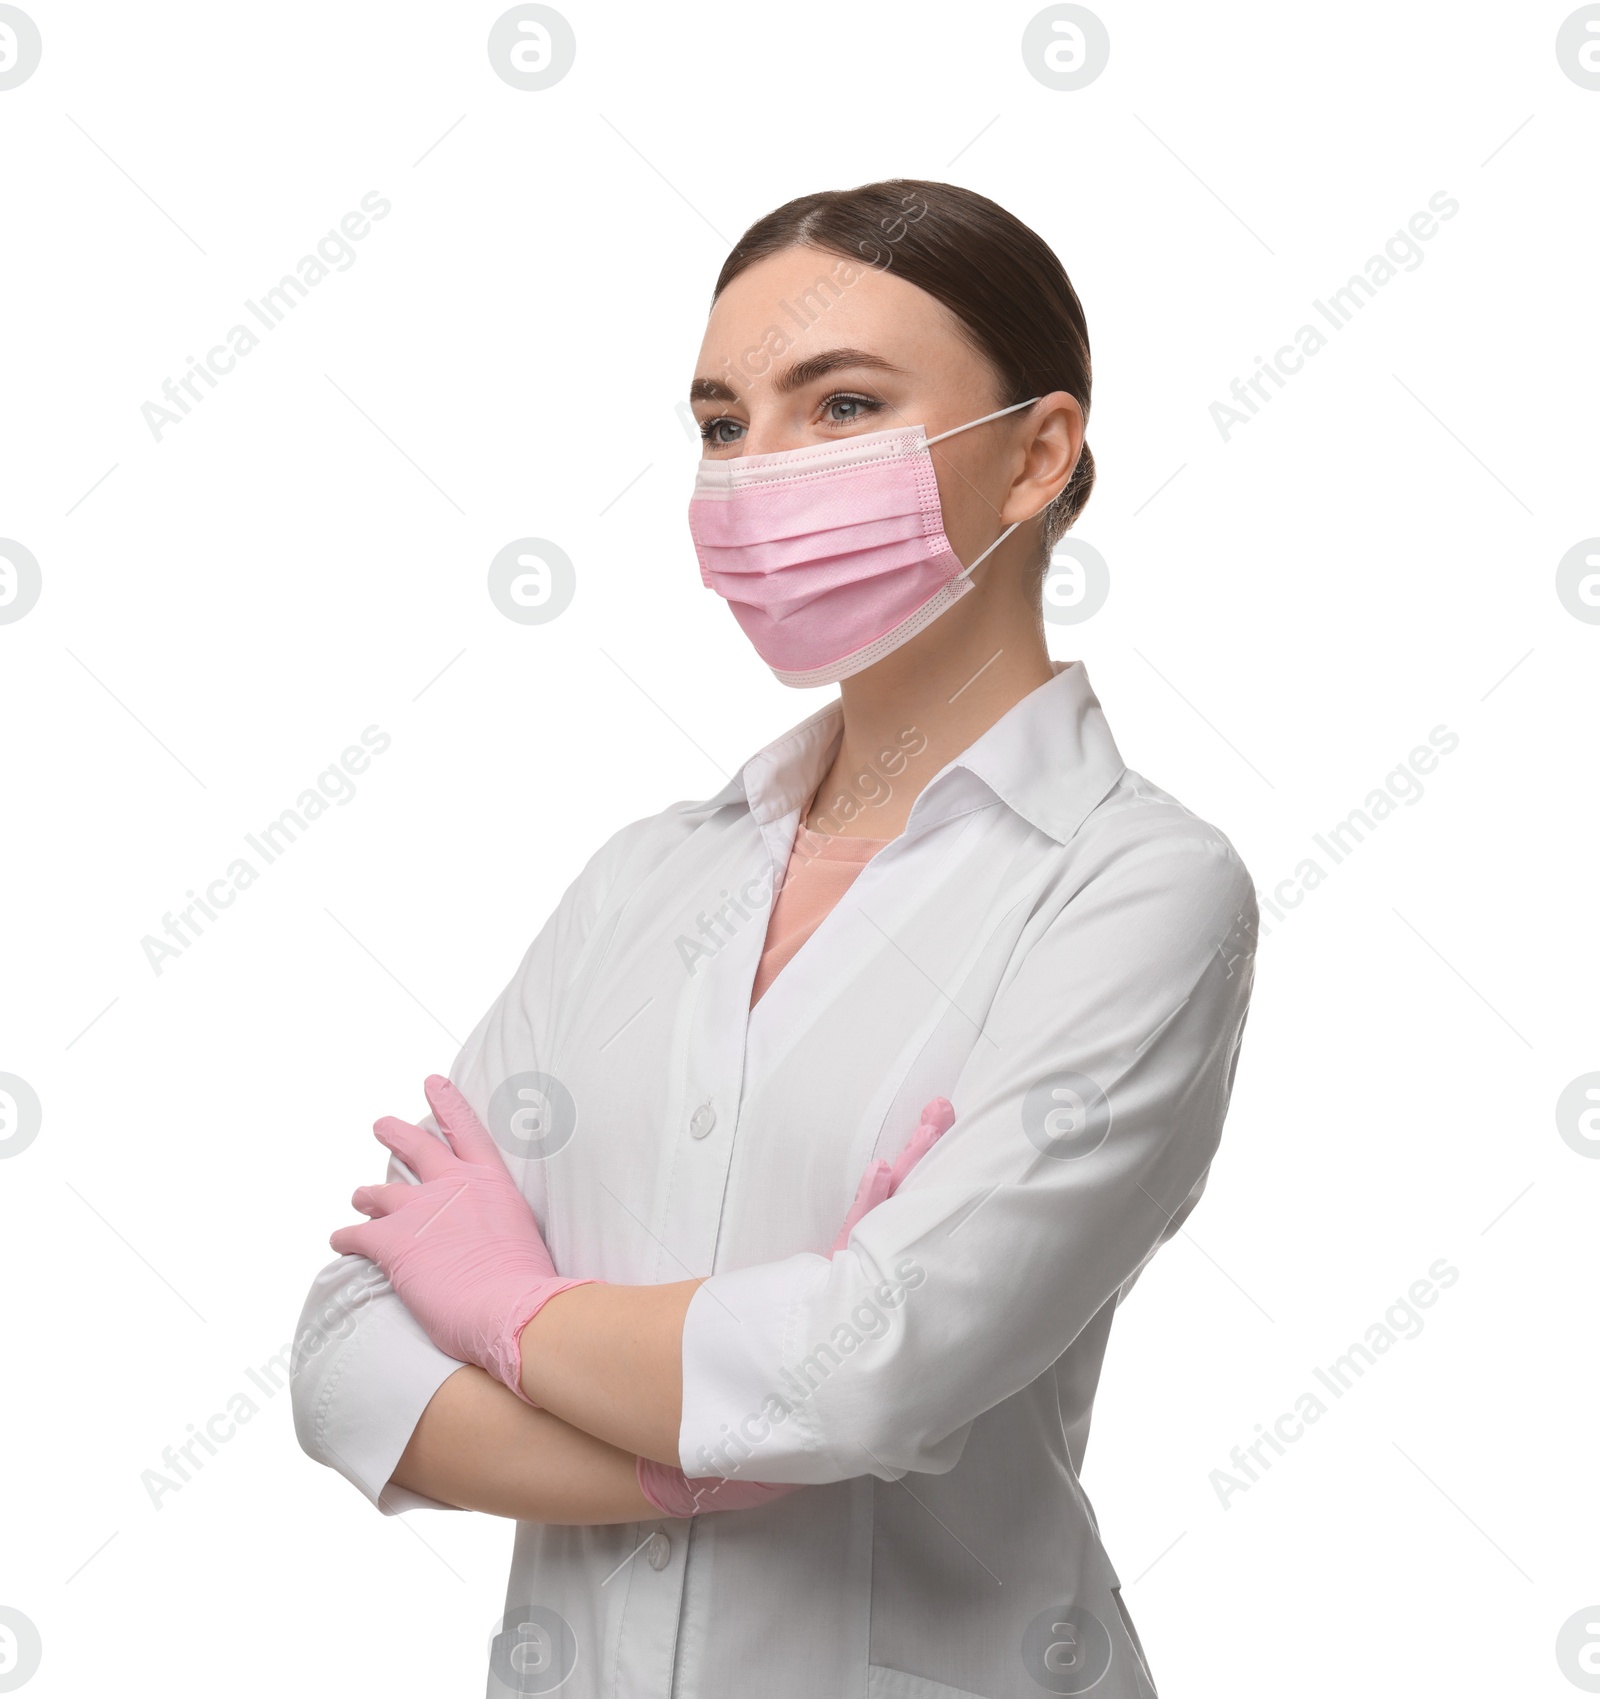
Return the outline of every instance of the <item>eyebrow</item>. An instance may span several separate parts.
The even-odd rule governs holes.
[[[837,370],[853,368],[898,373],[902,370],[883,357],[861,349],[845,347],[825,351],[797,362],[776,375],[773,381],[778,394],[792,393]],[[714,378],[698,377],[690,384],[689,401],[737,402],[739,397],[729,386]]]
[[[779,394],[791,393],[837,370],[849,368],[862,368],[897,373],[900,369],[884,358],[868,351],[846,347],[829,350],[797,362],[775,377],[774,386]]]

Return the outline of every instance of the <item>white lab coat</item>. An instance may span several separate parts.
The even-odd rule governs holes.
[[[754,756],[721,792],[624,827],[590,860],[464,1047],[451,1076],[500,1142],[562,1272],[634,1284],[706,1276],[686,1315],[681,1456],[687,1472],[808,1484],[758,1510],[590,1529],[520,1524],[489,1694],[558,1691],[572,1699],[833,1699],[1036,1699],[1040,1691],[1151,1699],[1154,1689],[1079,1476],[1102,1358],[1118,1301],[1199,1198],[1223,1123],[1248,1005],[1256,934],[1254,887],[1229,840],[1123,764],[1081,663],[1056,663],[1053,676],[926,784],[901,835],[880,850],[751,1011],[749,992],[798,818],[836,749],[843,721],[835,700]],[[300,1443],[390,1513],[431,1502],[385,1485],[429,1397],[458,1365],[435,1349],[370,1264],[347,1256],[319,1275],[303,1314],[293,1390]],[[866,1216],[841,1255],[825,1256],[868,1158],[895,1155],[932,1096],[949,1097],[956,1122],[896,1196]]]

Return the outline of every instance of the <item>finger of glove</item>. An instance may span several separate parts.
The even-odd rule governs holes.
[[[450,1147],[426,1130],[393,1116],[382,1118],[374,1124],[374,1133],[379,1142],[392,1152],[423,1182],[442,1177],[454,1169],[457,1161]]]
[[[379,1223],[369,1222],[339,1228],[330,1236],[329,1243],[336,1254],[361,1256],[381,1265],[381,1229]]]
[[[936,1098],[924,1107],[921,1121],[894,1161],[889,1195],[893,1195],[911,1171],[951,1126],[955,1117],[953,1107],[946,1099]]]
[[[459,1158],[465,1161],[503,1168],[504,1162],[500,1149],[459,1090],[443,1075],[431,1075],[424,1081],[424,1090],[433,1113],[451,1148]]]
[[[418,1187],[406,1182],[395,1182],[381,1185],[368,1185],[358,1188],[352,1195],[352,1206],[368,1217],[381,1219],[417,1199]]]
[[[754,1508],[799,1489],[796,1485],[739,1481],[716,1478],[687,1478],[679,1468],[640,1458],[636,1465],[636,1476],[644,1495],[655,1508],[672,1517],[685,1518],[711,1511]]]
[[[335,1244],[342,1254],[359,1254],[387,1269],[396,1251],[423,1232],[458,1196],[464,1188],[447,1182],[424,1185],[396,1182],[385,1185],[359,1188],[352,1198],[352,1205],[373,1217],[368,1222],[339,1230],[349,1243],[348,1251]]]
[[[836,1252],[845,1247],[856,1224],[868,1213],[890,1195],[891,1171],[888,1164],[879,1159],[873,1159],[863,1173],[855,1196],[831,1251]]]
[[[780,1484],[717,1478],[689,1478],[685,1484],[695,1500],[697,1511],[736,1510],[755,1508],[800,1489],[798,1484]]]
[[[636,1461],[636,1479],[646,1499],[660,1512],[674,1518],[687,1518],[695,1513],[694,1499],[682,1470],[674,1466],[662,1464],[641,1456]]]

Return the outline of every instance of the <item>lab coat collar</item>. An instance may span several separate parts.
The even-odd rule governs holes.
[[[1067,842],[1097,804],[1117,783],[1125,767],[1082,662],[1052,661],[1053,678],[1022,699],[931,779],[914,802],[906,827],[906,836],[996,800],[1060,843]],[[808,802],[836,752],[843,733],[843,706],[837,697],[751,757],[705,807],[712,808],[745,803],[760,827],[782,826]]]

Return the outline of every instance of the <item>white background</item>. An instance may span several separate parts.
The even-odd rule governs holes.
[[[719,261],[747,223],[794,194],[896,175],[950,179],[998,198],[1057,248],[1087,308],[1099,482],[1077,532],[1109,561],[1111,597],[1090,622],[1050,628],[1054,654],[1085,660],[1127,762],[1230,835],[1266,896],[1439,725],[1460,737],[1424,786],[1265,935],[1236,1096],[1205,1202],[1119,1315],[1085,1477],[1164,1695],[1564,1695],[1557,1630],[1596,1601],[1594,1225],[1600,1170],[1557,1136],[1556,1097],[1600,1062],[1593,974],[1597,627],[1562,607],[1555,563],[1597,532],[1594,178],[1600,99],[1561,73],[1554,38],[1571,5],[1097,5],[1112,42],[1106,73],[1077,93],[1047,89],[1022,60],[1025,6],[562,4],[579,43],[572,74],[542,93],[508,87],[485,52],[498,5],[29,5],[45,47],[37,73],[0,97],[5,348],[0,527],[40,561],[38,606],[0,631],[5,808],[0,1060],[44,1105],[38,1139],[0,1165],[5,1470],[0,1601],[37,1625],[45,1651],[28,1698],[93,1692],[475,1694],[502,1599],[512,1526],[464,1513],[386,1519],[295,1447],[287,1391],[267,1399],[245,1372],[279,1354],[355,1185],[382,1177],[373,1118],[414,1112],[584,859],[621,823],[715,790],[745,757],[827,698],[776,685],[697,574],[684,516],[695,451],[678,417]],[[373,724],[393,738],[357,786],[158,976],[140,945]],[[1461,210],[1255,418],[1224,441],[1207,412],[1441,189]],[[155,439],[140,412],[373,189],[393,211],[182,423]],[[1210,1480],[1441,1257],[1460,1275],[1407,1338],[1226,1509]],[[485,592],[491,556],[524,535],[556,540],[576,565],[576,600],[550,625],[512,624]],[[261,1411],[157,1509],[141,1475],[242,1391]]]

